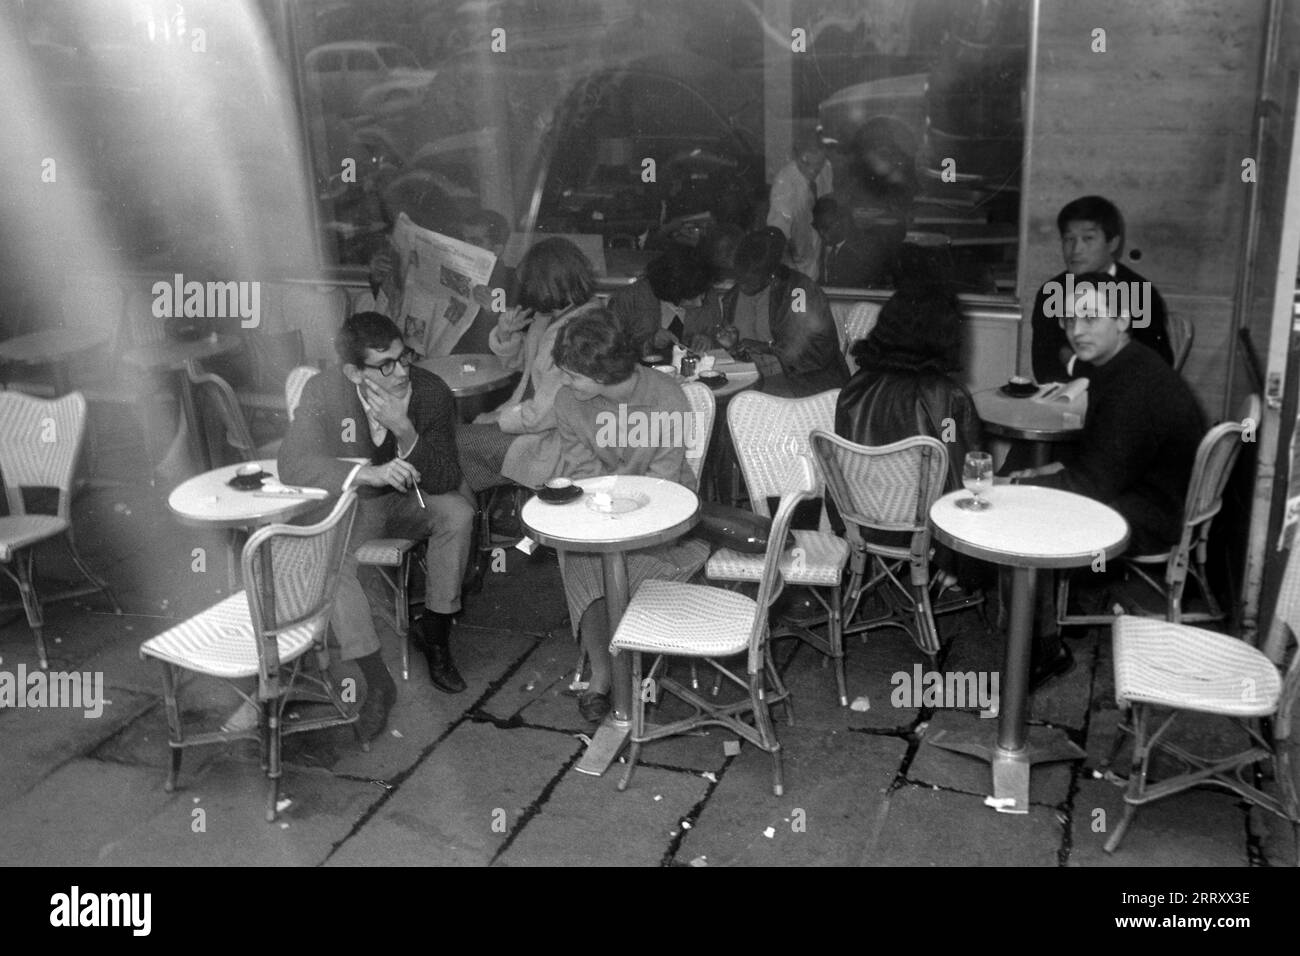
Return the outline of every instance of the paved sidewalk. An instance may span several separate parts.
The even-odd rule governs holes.
[[[90,564],[111,578],[128,614],[113,617],[96,598],[49,606],[46,632],[55,671],[102,672],[107,702],[98,718],[64,709],[0,709],[0,864],[110,865],[317,864],[340,865],[816,865],[1216,866],[1287,865],[1293,858],[1291,828],[1226,794],[1208,790],[1181,795],[1143,810],[1116,856],[1100,849],[1122,806],[1121,790],[1093,773],[1116,733],[1108,643],[1095,634],[1072,642],[1078,665],[1033,701],[1033,718],[1064,728],[1089,752],[1088,760],[1037,767],[1032,776],[1033,805],[1027,815],[1002,815],[983,806],[990,773],[982,763],[926,745],[927,734],[980,721],[978,712],[891,706],[891,675],[911,672],[921,658],[902,632],[879,631],[848,646],[849,693],[870,702],[865,712],[839,708],[832,673],[810,649],[783,642],[778,655],[795,702],[796,724],[777,724],[785,755],[786,795],[771,796],[770,758],[746,745],[736,757],[723,753],[730,735],[720,730],[650,745],[627,793],[616,792],[617,771],[596,779],[573,771],[587,730],[567,689],[576,658],[553,554],[506,552],[506,572],[491,574],[455,629],[453,647],[470,689],[454,698],[433,690],[417,654],[409,681],[400,681],[397,638],[384,624],[385,655],[400,687],[389,731],[362,754],[347,727],[327,732],[322,766],[291,737],[282,792],[292,801],[274,825],[263,821],[263,777],[248,745],[190,749],[176,794],[162,790],[168,754],[158,666],[138,659],[139,643],[223,596],[226,578],[221,538],[180,527],[167,514],[164,490],[144,487],[83,493],[75,507],[79,541]],[[947,671],[997,671],[1002,643],[970,612],[944,620]],[[36,669],[34,645],[21,613],[0,628],[0,673]],[[190,683],[183,700],[188,717],[219,719],[235,706],[234,696],[213,681]],[[38,557],[41,581],[74,579],[71,565],[56,545]]]

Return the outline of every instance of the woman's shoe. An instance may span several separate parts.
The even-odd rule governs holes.
[[[611,710],[611,698],[609,692],[599,693],[588,691],[580,695],[578,702],[578,708],[581,715],[584,719],[592,723],[599,723],[607,717]]]

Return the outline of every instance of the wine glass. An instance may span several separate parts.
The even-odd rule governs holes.
[[[991,488],[993,472],[992,458],[990,454],[982,452],[970,452],[965,455],[962,477],[965,488],[972,493],[973,498],[956,501],[957,507],[967,510],[981,511],[990,507],[990,503],[980,496]]]

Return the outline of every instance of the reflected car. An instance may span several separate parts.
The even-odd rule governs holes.
[[[324,112],[349,115],[361,112],[378,113],[408,109],[422,102],[437,72],[422,68],[411,51],[400,45],[374,41],[347,41],[327,44],[314,48],[304,58],[305,83],[308,95],[319,101]]]

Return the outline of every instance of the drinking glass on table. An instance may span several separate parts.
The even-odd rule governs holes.
[[[991,454],[982,452],[971,452],[966,454],[963,466],[963,483],[966,489],[972,493],[973,498],[956,501],[957,507],[967,510],[986,510],[991,504],[980,496],[992,487],[993,467]]]

